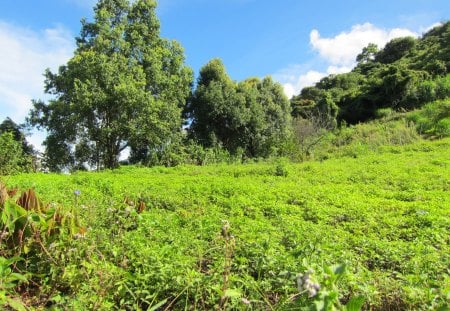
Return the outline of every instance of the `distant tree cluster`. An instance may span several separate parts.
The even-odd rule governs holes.
[[[399,111],[406,111],[419,108],[427,102],[450,97],[450,85],[445,77],[450,73],[450,21],[433,29],[418,39],[412,37],[396,38],[391,41],[381,50],[374,44],[368,44],[356,58],[357,66],[349,73],[328,76],[324,78],[314,86],[305,88],[296,96],[291,99],[294,118],[303,117],[312,111],[331,111],[330,117],[334,117],[338,123],[343,121],[352,124],[369,120],[377,116],[377,110],[387,108]]]

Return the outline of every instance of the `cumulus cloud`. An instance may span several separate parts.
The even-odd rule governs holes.
[[[354,64],[356,56],[370,43],[375,43],[381,48],[388,42],[393,39],[399,37],[410,36],[417,37],[418,34],[410,30],[402,28],[396,28],[388,30],[379,28],[369,23],[365,23],[352,26],[351,31],[343,32],[331,38],[321,37],[319,31],[315,29],[310,32],[310,43],[314,50],[318,52],[320,56],[333,65],[344,66],[351,66]]]
[[[420,35],[408,29],[402,28],[385,29],[379,28],[369,23],[355,25],[348,31],[344,31],[333,37],[322,37],[320,33],[317,29],[313,29],[310,33],[310,44],[312,48],[317,54],[316,58],[325,63],[325,69],[321,70],[302,69],[302,66],[296,65],[291,66],[278,72],[274,76],[284,87],[285,92],[288,97],[299,93],[301,89],[307,86],[311,86],[327,75],[345,73],[351,71],[355,65],[356,56],[370,43],[375,43],[380,48],[384,47],[386,43],[395,38],[399,37],[410,36],[417,37]]]
[[[31,106],[31,100],[34,99],[44,98],[44,79],[43,74],[46,68],[57,69],[59,65],[66,63],[73,53],[74,47],[73,36],[68,31],[61,27],[57,27],[36,32],[0,21],[0,61],[0,116],[2,119],[9,115],[15,122],[23,122]]]
[[[0,109],[1,113],[9,116],[16,121],[22,121],[31,106],[31,99],[43,97],[44,79],[43,74],[46,68],[51,68],[54,70],[60,65],[66,62],[72,54],[74,47],[72,36],[61,27],[35,32],[2,22],[0,22],[0,55]]]

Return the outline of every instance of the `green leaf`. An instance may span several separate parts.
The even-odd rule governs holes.
[[[24,275],[17,273],[13,273],[9,276],[13,279],[20,281],[26,282],[28,281],[26,277]]]
[[[155,305],[154,305],[147,310],[149,311],[154,311],[158,309],[162,306],[167,303],[167,299],[165,299],[161,301]]]
[[[240,298],[242,295],[243,294],[239,291],[235,289],[227,289],[224,294],[225,297],[234,298]]]
[[[14,299],[7,299],[7,305],[13,309],[17,311],[27,311],[27,309],[22,302],[18,301]]]
[[[318,301],[314,301],[314,305],[317,311],[318,310],[324,310],[325,308],[325,301],[323,300],[316,300]]]
[[[346,265],[345,264],[341,264],[341,265],[332,266],[332,270],[334,274],[339,276],[343,275],[346,269]]]
[[[355,296],[357,297],[353,297],[345,306],[345,310],[348,311],[360,311],[365,301],[365,298],[362,296]]]

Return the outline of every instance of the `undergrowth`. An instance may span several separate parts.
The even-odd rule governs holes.
[[[284,160],[247,164],[142,168],[130,167],[97,173],[81,172],[70,175],[42,174],[25,174],[3,178],[1,209],[0,280],[0,304],[16,310],[223,310],[356,310],[361,309],[380,310],[435,309],[448,307],[450,291],[449,262],[450,162],[449,157],[450,139],[427,142],[421,141],[362,150],[332,158],[295,164]],[[24,192],[33,200],[20,200]],[[32,208],[21,206],[31,201],[35,202]]]

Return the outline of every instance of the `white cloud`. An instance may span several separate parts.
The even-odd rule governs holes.
[[[348,31],[344,31],[333,37],[322,37],[317,29],[313,29],[310,33],[310,43],[314,51],[316,51],[321,61],[325,63],[325,69],[320,70],[316,70],[309,68],[305,70],[302,66],[296,65],[291,66],[278,72],[274,76],[284,87],[286,95],[289,97],[300,92],[303,87],[313,85],[326,75],[344,73],[351,71],[356,64],[355,60],[357,55],[370,43],[375,43],[380,48],[384,47],[386,43],[394,38],[408,36],[418,37],[418,34],[408,29],[403,28],[385,29],[379,28],[369,23],[355,25]]]
[[[344,66],[351,66],[354,64],[356,56],[370,43],[375,43],[380,48],[384,47],[385,44],[394,38],[408,36],[413,36],[417,38],[418,34],[410,30],[402,28],[396,28],[388,30],[379,28],[369,23],[362,24],[358,24],[353,26],[350,31],[342,32],[334,37],[326,38],[321,37],[319,31],[315,29],[310,32],[310,43],[314,50],[318,52],[320,56],[333,65]]]
[[[11,117],[17,123],[23,122],[31,106],[31,100],[34,99],[44,98],[44,79],[43,74],[46,68],[51,68],[53,71],[57,69],[59,65],[66,63],[73,53],[75,47],[73,37],[68,31],[61,27],[57,27],[36,32],[0,21],[0,71],[0,116],[3,118],[7,116]]]
[[[280,74],[275,74],[275,79],[281,82],[284,88],[285,93],[290,99],[294,95],[298,94],[300,90],[305,87],[313,85],[326,75],[326,73],[313,70],[310,70],[305,73],[301,74],[297,74],[291,73],[290,77],[286,75]]]
[[[442,26],[444,24],[441,22],[438,22],[434,23],[429,26],[425,27],[421,27],[420,29],[421,33],[426,33],[436,27]]]
[[[17,122],[23,120],[31,106],[31,98],[43,98],[44,80],[43,74],[46,68],[56,69],[67,61],[72,54],[74,47],[72,36],[61,27],[35,32],[8,24],[3,22],[0,22],[0,55],[0,111],[5,114],[8,113],[11,118]]]

